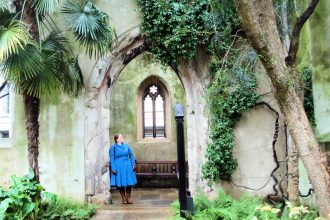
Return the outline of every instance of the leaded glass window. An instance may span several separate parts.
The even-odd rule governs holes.
[[[153,84],[146,89],[143,96],[143,128],[144,138],[156,138],[165,137],[165,97],[163,93],[160,88],[156,85]]]

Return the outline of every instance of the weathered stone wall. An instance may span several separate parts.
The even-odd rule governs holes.
[[[28,162],[27,155],[27,142],[25,126],[24,120],[23,101],[21,97],[16,95],[14,99],[15,105],[14,109],[12,109],[13,121],[13,129],[9,147],[6,142],[5,144],[0,144],[0,185],[4,185],[7,188],[10,184],[9,177],[14,174],[21,176],[28,172],[27,166]]]
[[[329,27],[330,23],[330,18],[329,14],[330,8],[330,1],[320,1],[314,13],[310,19],[310,38],[312,55],[311,57],[314,69],[313,76],[313,95],[314,99],[316,124],[317,124],[316,131],[317,136],[320,142],[330,142],[330,73],[330,59],[329,61],[330,53],[330,31]]]
[[[285,192],[286,188],[285,174],[286,174],[285,154],[286,150],[286,131],[282,115],[279,111],[278,105],[271,91],[271,85],[265,71],[262,67],[261,63],[258,63],[257,74],[258,86],[257,93],[261,95],[257,105],[248,112],[243,114],[240,121],[234,129],[235,139],[235,145],[233,151],[233,155],[238,161],[238,168],[233,174],[231,182],[223,181],[218,185],[237,198],[246,192],[263,197],[273,194],[277,197],[282,197],[280,186]],[[278,168],[274,158],[275,155],[280,162]],[[277,195],[273,189],[273,185],[278,191]],[[276,129],[276,121],[278,118],[278,126]],[[277,137],[273,138],[277,129]],[[279,182],[275,183],[274,177]],[[274,140],[276,141],[273,147]],[[270,175],[275,171],[272,176]]]

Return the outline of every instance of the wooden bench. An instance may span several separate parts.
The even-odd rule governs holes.
[[[178,187],[178,161],[137,161],[136,173],[138,181],[137,187]],[[186,178],[188,175],[188,164],[186,160]]]

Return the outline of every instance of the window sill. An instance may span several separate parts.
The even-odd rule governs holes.
[[[0,149],[7,148],[12,148],[12,142],[11,138],[0,138]]]
[[[155,143],[170,143],[171,141],[171,139],[167,138],[144,138],[139,140],[138,139],[138,144],[142,144]]]

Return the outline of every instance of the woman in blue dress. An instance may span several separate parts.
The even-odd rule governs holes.
[[[131,195],[132,186],[134,186],[137,182],[135,171],[136,166],[135,161],[132,150],[128,144],[124,143],[124,138],[120,133],[114,136],[115,143],[110,148],[109,152],[110,158],[111,176],[110,180],[111,186],[115,186],[119,189],[122,199],[122,204],[132,204]]]

